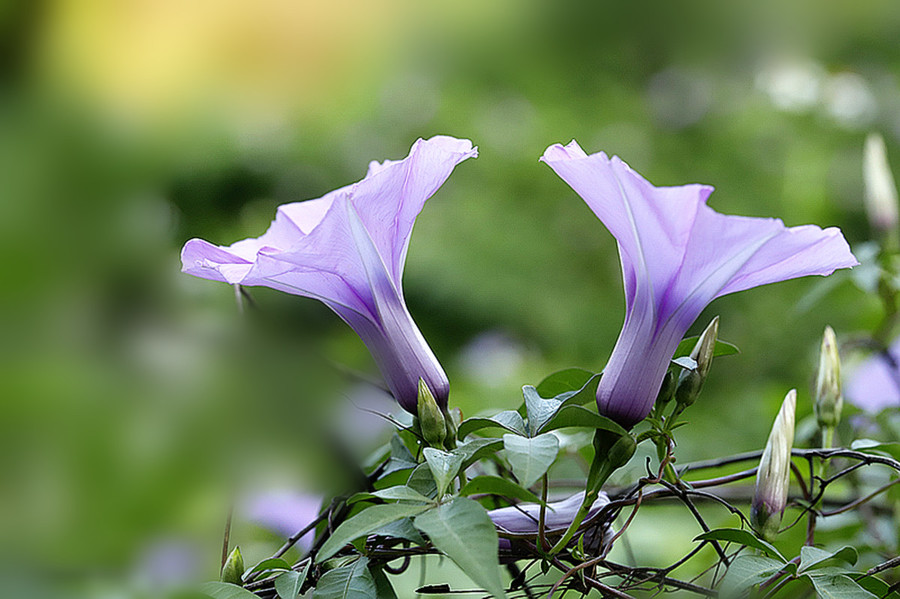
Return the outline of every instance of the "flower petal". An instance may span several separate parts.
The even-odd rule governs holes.
[[[401,280],[409,239],[415,219],[426,202],[437,190],[449,176],[456,165],[468,158],[477,156],[477,150],[470,141],[444,136],[436,136],[426,140],[419,139],[413,145],[407,158],[400,161],[373,162],[365,179],[353,186],[352,200],[366,228],[371,234],[376,247],[385,260],[392,278],[398,286]]]

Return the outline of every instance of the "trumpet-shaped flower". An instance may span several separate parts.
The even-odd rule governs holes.
[[[249,286],[263,286],[321,300],[357,332],[371,352],[392,393],[403,408],[415,415],[419,380],[424,380],[441,406],[445,408],[449,390],[447,377],[407,310],[400,283],[412,227],[426,200],[434,194],[459,162],[478,154],[470,141],[441,136],[417,141],[403,161],[371,162],[365,179],[319,198],[280,206],[274,222],[263,236],[220,247],[199,239],[189,240],[182,251],[183,271],[202,278]]]
[[[828,275],[836,269],[858,264],[839,230],[809,225],[787,228],[780,219],[747,217],[719,214],[705,204],[713,187],[695,184],[673,187],[654,187],[617,157],[609,158],[603,152],[587,156],[574,140],[568,146],[556,145],[549,147],[541,158],[582,197],[616,239],[622,265],[626,305],[625,323],[599,383],[596,400],[602,413],[629,427],[643,419],[651,410],[674,350],[693,322],[714,298],[769,283],[810,275]]]

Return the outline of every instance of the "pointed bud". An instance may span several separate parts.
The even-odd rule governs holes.
[[[609,431],[603,431],[598,429],[594,437],[593,443],[595,451],[598,455],[604,456],[603,460],[614,469],[619,468],[627,464],[636,451],[637,443],[633,436],[629,434],[622,435]]]
[[[462,412],[459,407],[449,408],[444,417],[446,430],[446,435],[444,440],[444,444],[446,448],[451,450],[455,448],[458,432],[458,428],[462,421]]]
[[[222,569],[220,581],[237,585],[242,585],[242,577],[245,569],[242,555],[240,549],[236,546],[229,555]]]
[[[823,338],[821,346],[816,384],[814,409],[820,427],[834,428],[840,421],[843,400],[841,387],[840,360],[837,342],[833,329],[827,325]]]
[[[791,454],[793,444],[796,402],[796,390],[792,389],[785,398],[774,423],[761,459],[757,474],[755,494],[751,507],[751,519],[755,529],[762,537],[771,540],[779,530],[783,512],[787,502],[790,478]]]
[[[866,138],[863,164],[865,191],[865,204],[868,217],[873,230],[880,232],[891,232],[897,228],[898,222],[897,189],[888,163],[884,139],[878,134],[871,134]]]
[[[673,399],[675,388],[675,375],[670,371],[668,371],[663,379],[660,390],[657,396],[656,404],[660,410],[664,409],[667,404]]]
[[[440,447],[442,444],[447,432],[446,424],[442,413],[433,395],[426,382],[420,378],[418,384],[418,396],[417,409],[419,422],[422,434],[427,444],[433,447]]]
[[[692,404],[697,398],[708,375],[715,353],[718,331],[719,319],[717,315],[709,324],[700,336],[689,356],[697,363],[697,369],[682,371],[675,394],[675,398],[678,403],[686,407]]]

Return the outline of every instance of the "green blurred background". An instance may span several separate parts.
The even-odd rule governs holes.
[[[563,367],[602,368],[622,323],[623,302],[617,254],[612,239],[580,199],[537,159],[549,144],[577,139],[586,150],[617,154],[656,185],[704,182],[717,187],[709,203],[720,212],[782,217],[788,224],[840,225],[853,245],[871,236],[862,205],[862,145],[868,131],[883,133],[895,166],[900,163],[900,9],[895,0],[858,2],[778,1],[579,2],[572,0],[468,0],[421,2],[394,0],[7,0],[0,4],[0,242],[3,254],[0,317],[0,593],[4,596],[122,596],[123,589],[153,584],[160,552],[185,550],[199,579],[216,577],[223,523],[231,500],[253,489],[288,488],[328,491],[342,486],[316,433],[324,419],[347,419],[348,387],[324,365],[326,359],[372,370],[364,345],[328,310],[314,301],[252,289],[259,308],[239,317],[232,288],[180,274],[179,247],[195,235],[223,245],[262,233],[280,203],[312,198],[363,177],[369,159],[402,158],[416,138],[444,134],[473,139],[481,157],[462,164],[422,212],[412,239],[404,282],[410,309],[450,376],[453,402],[467,413],[518,405],[520,387]],[[819,336],[827,323],[842,337],[875,326],[879,305],[838,275],[831,286],[806,278],[716,300],[694,328],[721,314],[720,334],[744,352],[719,362],[679,441],[683,461],[759,448],[785,391],[798,386],[802,414],[811,412],[808,392]],[[254,540],[248,561],[264,557],[271,544],[237,515],[236,541]]]

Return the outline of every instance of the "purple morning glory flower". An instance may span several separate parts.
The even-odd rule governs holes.
[[[263,236],[220,247],[199,239],[189,240],[182,251],[183,271],[202,278],[249,286],[258,285],[321,300],[354,329],[370,350],[394,397],[406,411],[416,414],[418,379],[425,380],[441,407],[446,407],[449,385],[446,375],[412,319],[404,301],[401,280],[412,227],[426,200],[435,193],[459,162],[478,155],[470,141],[441,136],[415,141],[407,158],[399,161],[371,162],[365,179],[316,199],[279,206],[275,221]]]
[[[844,387],[844,395],[848,401],[868,412],[876,413],[886,408],[900,406],[900,337],[885,351],[873,354],[848,375]]]
[[[530,535],[532,541],[538,533],[540,506],[534,503],[524,503],[488,511],[489,516],[499,531],[509,533]],[[545,530],[548,534],[561,533],[571,524],[583,501],[585,493],[582,491],[560,501],[547,503],[547,509],[545,515]],[[608,549],[613,533],[609,520],[588,529],[585,533],[585,547],[596,554],[604,554]],[[600,492],[584,519],[592,518],[611,501],[605,493]],[[504,538],[499,538],[499,548],[501,553],[509,551],[512,547],[511,540]]]
[[[249,498],[244,509],[246,519],[285,537],[289,537],[301,531],[318,517],[322,504],[322,497],[288,490],[282,490],[255,494]],[[298,542],[298,546],[302,549],[307,550],[311,547],[316,532],[312,530],[301,538]]]
[[[625,288],[626,310],[624,325],[597,388],[599,411],[630,428],[650,412],[675,349],[693,322],[714,298],[769,283],[810,275],[828,275],[836,269],[858,264],[838,228],[821,229],[815,224],[788,228],[780,219],[722,215],[705,205],[713,187],[695,184],[672,187],[654,187],[617,157],[609,158],[602,152],[588,156],[575,141],[566,146],[551,145],[541,158],[578,193],[611,232],[618,243]]]

